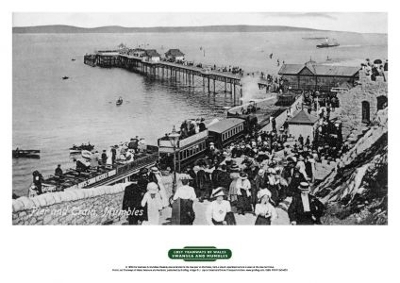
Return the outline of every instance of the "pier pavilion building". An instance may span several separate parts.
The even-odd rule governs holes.
[[[310,60],[304,64],[283,64],[278,73],[284,81],[287,86],[293,89],[310,90],[317,90],[321,92],[330,92],[332,88],[334,88],[344,83],[349,83],[353,85],[355,82],[359,80],[359,67],[337,66],[316,64],[316,62]]]

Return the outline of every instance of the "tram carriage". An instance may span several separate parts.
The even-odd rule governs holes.
[[[187,165],[194,161],[196,159],[202,156],[207,148],[208,130],[206,130],[194,135],[179,140],[176,146],[176,170],[179,171]],[[167,135],[159,139],[158,138],[159,158],[160,156],[159,162],[162,170],[164,170],[168,167],[173,168],[174,160],[174,148],[171,143]]]
[[[216,148],[222,149],[236,139],[251,131],[257,123],[257,118],[253,117],[249,119],[249,115],[242,115],[245,117],[229,117],[209,126],[206,130],[199,133],[179,140],[176,146],[176,170],[180,171],[187,166],[194,163],[198,159],[205,155],[209,147],[210,142],[213,142]],[[174,158],[174,148],[167,134],[158,140],[157,144],[159,149],[159,164],[162,170],[165,170],[168,166],[173,170]]]
[[[209,142],[213,142],[217,148],[222,149],[230,143],[235,139],[243,136],[246,132],[246,121],[242,119],[238,118],[229,118],[212,125],[208,128],[209,134]]]

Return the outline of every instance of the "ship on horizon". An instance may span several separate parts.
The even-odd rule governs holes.
[[[325,42],[323,42],[319,44],[316,45],[317,48],[323,48],[336,47],[341,45],[334,39],[331,40],[331,41],[327,38],[325,38]]]

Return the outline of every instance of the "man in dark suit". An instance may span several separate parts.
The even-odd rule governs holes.
[[[220,171],[217,177],[216,182],[214,185],[215,189],[217,187],[222,187],[226,190],[224,192],[227,196],[229,188],[229,187],[232,181],[231,177],[230,179],[230,175],[227,171],[227,166],[223,164],[220,168]]]
[[[325,208],[323,204],[314,196],[309,194],[310,190],[308,182],[301,182],[299,187],[300,193],[294,194],[293,198],[288,210],[289,218],[292,225],[314,225],[321,224],[320,219],[324,212]]]
[[[206,175],[205,171],[200,167],[201,166],[195,165],[192,170],[189,171],[189,174],[192,179],[191,185],[195,190],[196,195],[201,203],[205,197],[205,191]]]
[[[143,197],[140,189],[137,183],[133,183],[125,188],[124,196],[123,199],[122,210],[126,211],[128,215],[128,219],[129,225],[140,225],[143,221],[147,219],[147,209],[141,206],[141,201]]]
[[[137,182],[138,188],[140,192],[140,199],[142,199],[144,195],[147,191],[147,186],[149,182],[149,178],[148,173],[149,173],[147,168],[142,168],[139,173],[138,179]]]

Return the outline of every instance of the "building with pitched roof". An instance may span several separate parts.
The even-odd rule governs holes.
[[[278,73],[280,75],[287,85],[294,89],[311,90],[317,90],[325,92],[330,92],[332,88],[336,87],[344,83],[348,83],[353,85],[355,81],[359,80],[359,67],[337,66],[316,64],[316,62],[311,60],[303,64],[283,64]]]
[[[289,134],[296,138],[296,141],[301,134],[305,140],[308,136],[310,136],[310,140],[312,143],[314,136],[314,135],[317,125],[318,117],[308,114],[305,110],[301,110],[300,112],[296,114],[293,118],[288,121],[288,130]]]
[[[184,59],[185,54],[183,53],[178,49],[171,49],[166,52],[165,54],[165,58],[169,61],[176,62],[183,61]]]
[[[145,53],[143,57],[145,61],[154,62],[159,62],[161,57],[159,53],[154,49],[149,49],[145,51]]]
[[[128,51],[128,55],[138,57],[143,57],[145,55],[146,51],[145,49],[139,48],[133,48],[135,49],[131,49]]]

